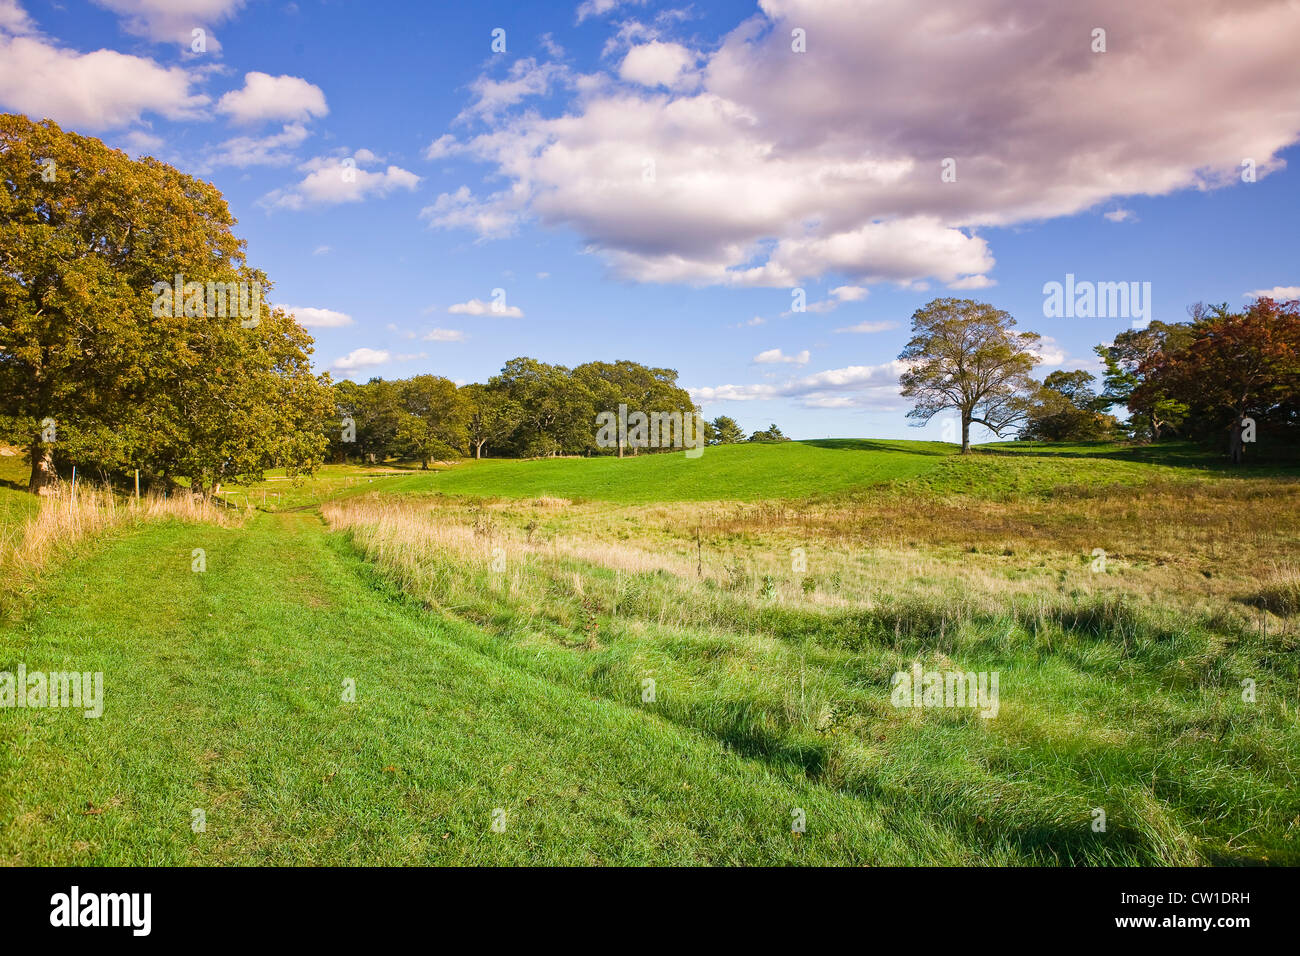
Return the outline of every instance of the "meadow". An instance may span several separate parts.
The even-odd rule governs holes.
[[[964,457],[943,443],[830,440],[708,448],[699,460],[681,455],[325,467],[317,476],[223,490],[219,504],[47,503],[38,515],[7,473],[0,491],[6,612],[0,631],[0,670],[72,667],[105,672],[105,715],[94,721],[60,710],[0,710],[0,862],[23,864],[382,863],[1128,864],[1300,864],[1300,480],[1290,463],[1230,469],[1194,446],[992,445]],[[1000,675],[997,716],[966,708],[896,708],[891,678],[914,667]],[[204,549],[206,570],[191,571],[193,549]],[[83,510],[111,519],[55,518]]]

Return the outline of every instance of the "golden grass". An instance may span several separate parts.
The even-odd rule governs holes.
[[[897,599],[922,598],[945,601],[958,619],[970,614],[1100,598],[1255,621],[1264,610],[1285,620],[1294,616],[1297,588],[1293,556],[1300,552],[1300,484],[1273,479],[1246,479],[1220,483],[1075,490],[1040,500],[995,502],[950,496],[904,496],[886,491],[841,502],[669,503],[650,505],[575,504],[553,500],[472,502],[442,497],[392,500],[371,496],[326,504],[323,510],[332,527],[366,531],[367,547],[399,560],[466,562],[485,570],[496,556],[505,558],[513,593],[518,591],[520,566],[544,567],[568,579],[572,562],[633,574],[664,573],[688,588],[707,584],[738,599],[818,609],[869,608]]]

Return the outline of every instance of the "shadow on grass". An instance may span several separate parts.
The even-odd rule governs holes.
[[[902,441],[895,442],[880,440],[839,438],[835,439],[828,439],[801,440],[800,444],[827,449],[888,452],[940,457],[955,454],[957,449],[955,445],[939,442],[924,442]]]
[[[1225,453],[1215,447],[1187,441],[1165,442],[1154,444],[1119,444],[1112,442],[1067,442],[1059,443],[1026,441],[974,446],[975,454],[1008,457],[1043,457],[1085,459],[1107,459],[1134,463],[1217,471],[1226,475],[1253,476],[1279,474],[1295,474],[1300,468],[1300,448],[1279,446],[1267,451],[1254,451],[1242,465],[1232,465]]]

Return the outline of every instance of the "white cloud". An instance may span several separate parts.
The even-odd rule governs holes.
[[[865,299],[869,293],[868,289],[858,286],[846,285],[830,289],[832,295],[841,302],[858,301]]]
[[[295,157],[291,151],[302,143],[310,134],[302,124],[291,124],[283,127],[281,132],[261,137],[240,136],[232,138],[214,149],[208,156],[207,161],[212,166],[231,166],[242,168],[258,165],[279,166],[293,164]]]
[[[464,331],[448,329],[436,328],[421,337],[426,341],[445,342],[463,342],[467,339]]]
[[[698,88],[634,88],[596,76],[571,80],[573,96],[549,117],[536,110],[506,118],[481,111],[488,128],[456,145],[461,154],[486,162],[507,186],[489,198],[466,194],[426,217],[435,227],[476,229],[481,236],[510,234],[502,225],[522,216],[572,230],[621,277],[648,282],[783,286],[834,273],[858,287],[889,280],[913,288],[935,280],[956,289],[987,288],[996,257],[978,230],[1069,215],[1137,196],[1240,184],[1240,157],[1251,156],[1262,175],[1282,167],[1281,151],[1300,139],[1300,63],[1291,40],[1300,30],[1300,6],[1283,0],[1233,4],[1204,0],[1158,5],[1102,0],[1085,5],[1016,3],[1011,0],[935,0],[919,15],[912,0],[878,0],[868,5],[814,0],[763,0],[760,13],[743,21],[715,48],[683,47],[700,64]],[[611,49],[662,41],[657,29],[632,21],[620,26]],[[1104,56],[1089,52],[1091,27],[1104,21],[1111,36],[1159,38],[1159,42],[1114,43]],[[790,55],[790,28],[803,26],[816,43],[815,53]],[[940,184],[941,161],[952,155],[958,159],[958,184]],[[640,79],[662,83],[667,73],[649,71]],[[642,176],[647,157],[656,163],[652,180]]]
[[[802,406],[811,408],[842,407],[892,409],[899,404],[898,379],[904,367],[901,362],[892,361],[877,366],[854,366],[823,371],[777,384],[770,383],[692,388],[688,390],[695,401],[701,404],[728,401],[754,401],[784,399],[797,399]]]
[[[620,6],[632,4],[639,5],[644,4],[646,0],[584,0],[579,5],[576,11],[576,22],[580,24],[589,17],[598,16],[603,16]]]
[[[447,311],[452,314],[462,314],[474,316],[492,315],[497,316],[520,318],[524,317],[524,312],[516,306],[501,306],[494,308],[495,303],[486,303],[474,297],[466,302],[451,305]]]
[[[314,249],[312,255],[315,256],[325,255],[332,251],[330,245],[320,245]]]
[[[1287,301],[1300,299],[1300,286],[1276,286],[1271,289],[1261,289],[1246,293],[1243,297],[1252,299],[1266,297],[1279,301]]]
[[[0,31],[12,35],[22,35],[36,32],[36,26],[17,0],[0,0]]]
[[[456,138],[450,134],[443,134],[433,141],[425,150],[423,154],[424,158],[431,160],[442,158],[453,153],[457,144]]]
[[[331,368],[342,371],[350,371],[382,365],[390,361],[392,355],[386,350],[376,350],[362,347],[354,350],[347,355],[336,359]]]
[[[619,67],[619,74],[622,79],[649,87],[661,86],[673,89],[682,89],[696,86],[699,79],[695,72],[696,55],[680,44],[654,41],[632,47],[625,56]]]
[[[165,145],[165,141],[162,137],[151,134],[141,130],[133,130],[120,137],[121,141],[126,145],[129,151],[138,154],[154,154]]]
[[[310,205],[322,205],[361,201],[367,198],[385,196],[399,189],[414,190],[422,177],[392,164],[382,171],[371,171],[360,167],[374,155],[367,150],[360,150],[351,157],[319,157],[300,165],[298,169],[307,171],[305,178],[295,186],[285,190],[273,190],[258,202],[270,208],[302,209]]]
[[[1137,221],[1137,215],[1130,210],[1123,207],[1103,213],[1104,217],[1111,222],[1120,223],[1127,221]]]
[[[284,306],[285,311],[295,315],[299,323],[307,328],[334,328],[348,326],[353,324],[353,319],[350,315],[334,310],[311,307]]]
[[[123,16],[123,28],[133,34],[146,37],[157,42],[175,42],[190,47],[193,28],[208,28],[229,18],[243,6],[244,0],[95,0],[95,4]],[[209,32],[207,39],[208,52],[215,52],[221,46]]]
[[[434,203],[421,209],[420,216],[432,226],[443,228],[468,228],[483,238],[496,238],[512,234],[518,219],[517,211],[512,209],[508,197],[500,194],[487,200],[480,200],[473,195],[467,186],[463,185],[453,193],[441,193]]]
[[[252,123],[270,120],[303,122],[329,114],[325,96],[321,89],[301,78],[287,75],[276,76],[254,71],[245,74],[244,88],[228,92],[221,97],[216,106],[218,112],[229,116],[237,123]]]
[[[1063,365],[1066,361],[1066,354],[1053,337],[1043,335],[1032,351],[1037,357],[1036,365],[1041,365],[1049,368]]]
[[[868,334],[891,330],[899,327],[899,322],[888,320],[882,321],[865,321],[851,326],[835,329],[836,333],[859,333]]]
[[[104,49],[85,54],[53,46],[38,38],[0,36],[0,104],[36,118],[48,117],[65,126],[97,131],[123,127],[139,120],[145,112],[156,113],[173,120],[200,119],[210,98],[190,91],[196,77],[180,67],[163,67],[153,61]]]
[[[490,120],[508,108],[529,97],[547,95],[557,84],[571,81],[570,71],[564,65],[551,62],[539,64],[535,58],[525,58],[513,61],[504,80],[498,80],[482,75],[469,86],[476,99],[457,118],[463,120],[475,117]],[[441,136],[433,145],[446,138]]]
[[[810,358],[809,350],[803,350],[792,356],[785,354],[779,347],[761,352],[753,357],[753,362],[759,364],[793,364],[802,365],[807,364]]]

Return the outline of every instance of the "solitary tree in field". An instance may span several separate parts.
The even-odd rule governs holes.
[[[1014,332],[1015,321],[1008,313],[969,299],[935,299],[913,314],[912,337],[898,358],[909,366],[900,378],[901,394],[915,402],[908,416],[923,425],[939,412],[953,408],[960,413],[963,455],[970,452],[969,429],[972,422],[981,424],[999,436],[1025,419],[1029,404],[1028,398],[1038,386],[1029,375],[1038,359],[1032,350],[1040,338],[1035,332]]]

